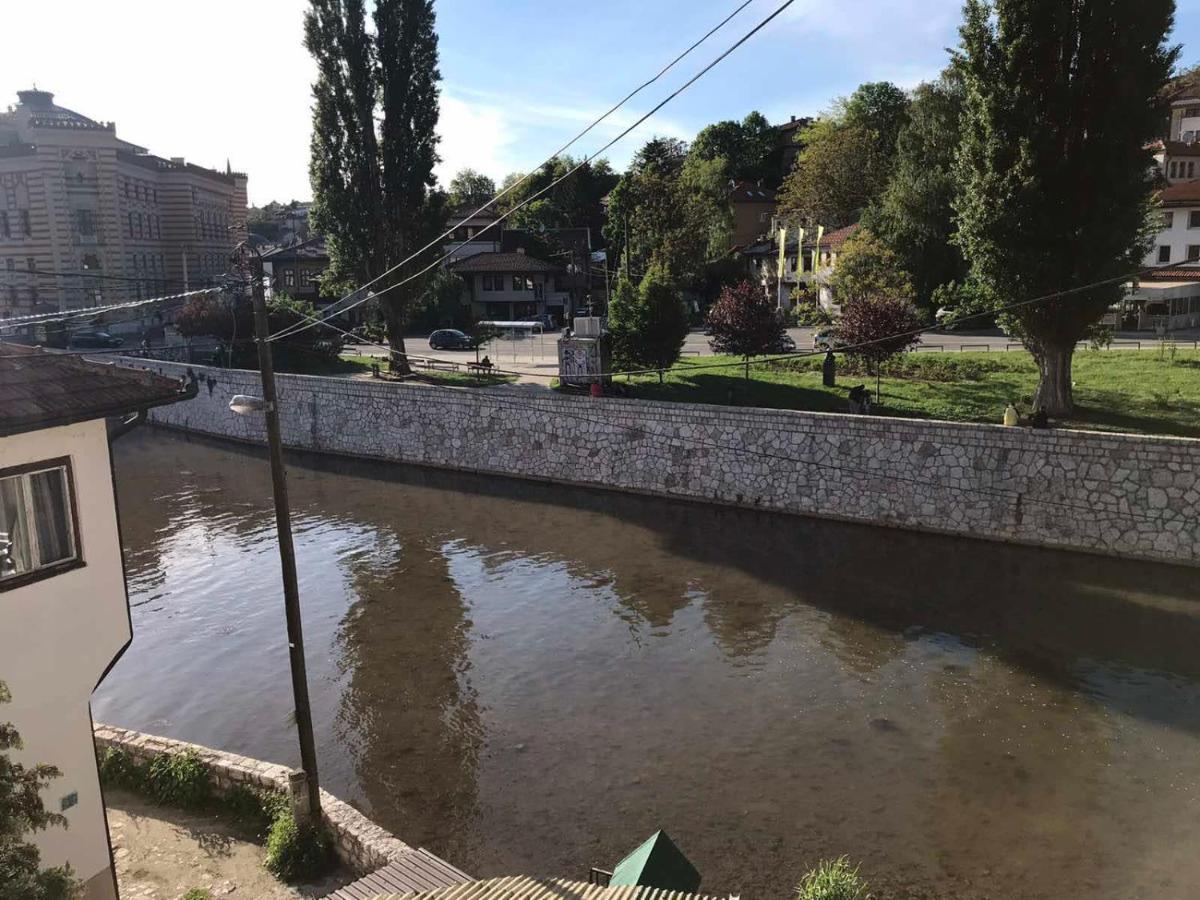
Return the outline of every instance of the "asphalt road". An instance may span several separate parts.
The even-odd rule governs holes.
[[[557,371],[557,332],[516,341],[497,340],[482,350],[496,366],[515,371],[527,371],[538,374]],[[917,350],[931,352],[1002,352],[1021,350],[1021,345],[1016,340],[997,331],[982,332],[938,332],[922,335]],[[433,350],[428,346],[427,335],[406,338],[407,350],[414,356],[465,364],[475,361],[474,351]],[[1159,339],[1146,332],[1132,332],[1115,335],[1112,350],[1139,349],[1155,349]],[[713,355],[708,340],[698,329],[687,336],[683,350],[684,357]],[[793,328],[788,330],[799,352],[812,351],[815,328]],[[348,345],[345,352],[365,356],[387,356],[386,350],[372,345]],[[1200,332],[1175,332],[1176,340],[1188,344],[1200,338]]]

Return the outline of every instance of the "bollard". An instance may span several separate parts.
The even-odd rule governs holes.
[[[309,805],[307,783],[307,774],[302,770],[294,770],[289,773],[288,788],[290,805],[294,820],[301,827],[310,824],[311,819]]]

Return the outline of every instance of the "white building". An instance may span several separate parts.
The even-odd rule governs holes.
[[[801,248],[797,242],[799,231],[795,226],[789,227],[788,239],[785,249],[782,290],[777,281],[779,249],[778,240],[759,243],[743,250],[740,255],[747,260],[749,274],[763,284],[765,289],[776,291],[780,309],[789,310],[795,305],[791,299],[792,292],[802,285],[811,288],[815,293],[819,304],[825,311],[836,314],[840,311],[829,282],[845,244],[859,227],[855,224],[823,234],[818,247],[815,230],[811,230]],[[783,223],[776,222],[776,231]]]
[[[54,765],[62,772],[41,798],[48,810],[66,816],[69,828],[52,828],[24,837],[39,848],[43,868],[69,864],[85,885],[85,900],[107,900],[118,896],[92,737],[90,694],[131,642],[131,628],[110,459],[107,419],[188,398],[179,382],[152,374],[10,344],[0,344],[0,674],[13,698],[0,709],[0,721],[12,721],[25,746],[13,756],[18,763]]]
[[[1169,175],[1171,171],[1180,172],[1181,162],[1189,157],[1172,152],[1172,144],[1168,142],[1158,157],[1169,183],[1160,196],[1162,219],[1161,229],[1144,261],[1147,270],[1130,294],[1129,301],[1139,309],[1137,328],[1142,329],[1169,330],[1200,327],[1200,179],[1185,180]],[[1192,119],[1180,119],[1185,123],[1191,123]],[[1186,167],[1182,171],[1192,171]]]

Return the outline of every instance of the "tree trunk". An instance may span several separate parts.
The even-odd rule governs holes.
[[[1074,342],[1064,345],[1049,343],[1043,344],[1037,357],[1039,368],[1039,382],[1034,399],[1034,410],[1044,410],[1048,416],[1063,418],[1071,416],[1074,410],[1072,387],[1072,362],[1074,347]]]
[[[408,360],[404,339],[405,317],[402,310],[401,304],[393,300],[382,304],[387,328],[388,342],[391,349],[390,366],[392,372],[401,375],[409,375],[413,373]]]

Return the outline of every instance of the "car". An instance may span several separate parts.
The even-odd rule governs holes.
[[[770,352],[778,354],[787,354],[795,352],[797,348],[794,340],[790,335],[784,334],[779,339],[772,348]]]
[[[73,347],[84,348],[114,348],[121,347],[124,343],[124,339],[112,335],[106,332],[95,330],[97,331],[85,331],[76,333],[70,337],[70,342]]]
[[[825,328],[815,332],[813,336],[813,349],[817,351],[827,352],[833,350],[840,349],[847,345],[837,335],[836,329],[832,328]]]
[[[429,338],[429,347],[434,350],[466,350],[475,349],[470,337],[461,331],[453,329],[441,329],[432,333]]]

